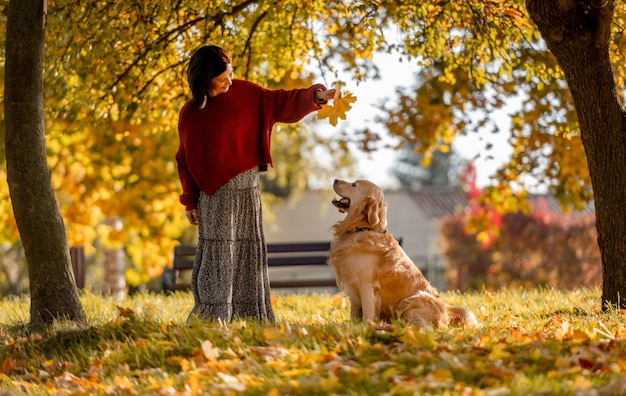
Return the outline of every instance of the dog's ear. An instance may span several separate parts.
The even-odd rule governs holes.
[[[382,229],[386,228],[386,210],[387,204],[383,201],[378,200],[372,197],[367,197],[367,203],[366,207],[367,221],[370,226],[375,227],[380,226],[381,230]]]
[[[367,197],[366,214],[367,212],[367,223],[371,226],[372,226],[376,225],[379,221],[379,209],[376,200],[371,197]]]

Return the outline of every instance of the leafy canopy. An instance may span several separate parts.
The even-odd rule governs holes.
[[[401,51],[417,60],[421,68],[417,75],[414,87],[398,89],[398,106],[383,107],[387,114],[386,124],[391,135],[412,143],[416,151],[430,155],[434,148],[446,151],[456,136],[488,131],[494,134],[509,133],[513,152],[511,160],[495,171],[494,185],[484,197],[487,202],[504,211],[524,196],[523,189],[544,186],[567,207],[581,208],[593,195],[575,110],[562,72],[526,13],[525,2],[520,0],[489,1],[485,0],[453,1],[441,0],[434,2],[403,2],[394,7],[385,7],[387,23],[404,33]],[[610,54],[614,60],[624,59],[625,48],[621,40],[624,34],[625,3],[616,1]],[[624,62],[614,62],[615,76],[619,95],[624,96]],[[511,120],[511,129],[505,131],[493,114],[505,109]],[[483,155],[489,156],[494,149],[487,139]]]
[[[49,0],[44,88],[49,165],[71,244],[124,246],[136,267],[134,280],[156,275],[168,262],[171,249],[186,227],[178,199],[180,190],[174,157],[178,144],[176,128],[178,111],[189,95],[185,80],[185,66],[191,52],[200,45],[215,43],[232,53],[236,76],[272,87],[308,84],[311,68],[316,74],[314,79],[331,84],[345,71],[354,81],[364,81],[378,74],[371,60],[375,50],[397,54],[399,59],[419,64],[416,87],[399,90],[399,106],[386,108],[388,133],[412,144],[418,152],[446,151],[456,136],[488,129],[495,133],[505,133],[490,115],[514,99],[520,104],[512,113],[511,143],[515,149],[511,161],[496,171],[498,182],[487,196],[490,203],[502,208],[509,207],[522,195],[515,187],[527,187],[528,176],[549,186],[566,204],[580,205],[592,195],[575,113],[560,69],[528,19],[522,0],[356,1],[287,0],[277,3],[269,0],[108,2],[92,0]],[[286,169],[275,176],[268,174],[279,191],[294,174],[331,174],[333,163],[324,168],[304,151],[314,143],[328,146],[336,163],[345,162],[346,143],[321,138],[313,129],[284,129],[306,148],[297,152],[287,138],[279,151],[295,155],[296,161],[282,161]],[[6,186],[0,187],[1,237],[9,242],[18,240]],[[611,48],[613,59],[624,59],[624,3],[616,3]],[[353,133],[350,139],[360,138],[368,151],[377,137],[368,130]],[[624,63],[614,63],[619,95],[624,92]]]
[[[174,157],[178,144],[177,127],[178,111],[188,97],[185,74],[186,63],[192,51],[201,45],[214,42],[232,53],[236,76],[274,88],[304,87],[313,81],[305,68],[312,59],[322,59],[333,43],[317,38],[340,34],[354,28],[363,31],[364,12],[338,2],[331,11],[320,1],[284,1],[279,8],[270,1],[144,2],[54,1],[48,4],[47,45],[44,88],[48,157],[53,176],[53,183],[66,225],[70,245],[124,247],[135,267],[128,277],[133,284],[159,274],[186,225],[178,199],[180,189]],[[305,149],[324,140],[313,129],[278,125],[275,134],[275,161],[283,164],[279,172],[265,177],[273,190],[302,189],[306,185],[292,185],[289,180],[306,180],[309,172],[319,176],[330,173],[334,164],[321,166]],[[8,191],[5,185],[1,190],[4,226],[2,230],[4,241],[17,241],[18,235],[11,213]],[[354,44],[360,55],[344,49],[333,51],[347,60],[369,57],[374,48],[369,39]],[[345,146],[327,142],[326,147],[337,163],[348,163]]]

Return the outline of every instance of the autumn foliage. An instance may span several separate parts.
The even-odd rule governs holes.
[[[357,10],[354,20],[351,6],[339,4],[330,11],[320,2],[285,1],[278,7],[275,2],[176,2],[82,2],[50,1],[47,6],[44,100],[47,153],[54,191],[66,228],[69,245],[84,246],[88,256],[106,249],[118,249],[124,252],[127,284],[135,285],[160,275],[162,268],[170,263],[173,247],[190,232],[179,197],[181,190],[174,157],[178,144],[177,123],[179,110],[189,97],[185,74],[189,54],[199,46],[208,43],[220,45],[232,55],[236,78],[249,80],[273,88],[303,88],[312,82],[312,78],[330,85],[335,77],[312,76],[305,66],[315,58],[319,59],[335,44],[319,42],[317,38],[341,35],[363,22],[364,11]],[[342,145],[331,147],[312,127],[277,125],[274,131],[273,157],[281,170],[267,172],[266,182],[275,190],[302,191],[310,174],[328,178],[333,165],[321,165],[311,153],[313,145],[331,153],[333,160],[345,164],[350,162]],[[13,216],[8,189],[5,183],[0,186],[0,238],[7,246],[19,246],[20,238]],[[347,61],[370,57],[375,44],[366,38],[352,49],[333,52]],[[15,282],[9,273],[11,269],[5,268],[0,274],[0,281]],[[0,133],[4,132],[4,108],[0,106]],[[4,40],[6,18],[0,21],[0,40]],[[6,167],[0,159],[0,179],[6,180]],[[319,29],[311,29],[310,20],[321,21]],[[360,29],[359,37],[371,37],[370,31]],[[0,153],[3,160],[6,148],[0,139]],[[0,50],[0,63],[4,64],[4,51]],[[0,10],[6,14],[6,2],[0,5]]]

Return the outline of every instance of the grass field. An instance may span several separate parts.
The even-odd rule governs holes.
[[[471,308],[481,323],[481,328],[420,329],[398,322],[390,324],[353,324],[348,322],[348,301],[343,295],[275,295],[273,301],[278,323],[270,325],[241,321],[224,324],[185,320],[192,304],[192,296],[186,292],[169,295],[140,294],[123,300],[85,293],[80,297],[90,323],[87,329],[78,329],[68,324],[58,323],[46,334],[30,334],[23,325],[28,322],[29,302],[26,298],[0,300],[0,390],[0,395],[220,395],[224,394],[313,395],[603,395],[626,394],[626,317],[623,311],[601,312],[599,290],[560,291],[549,289],[507,290],[466,294],[443,293],[444,300]]]

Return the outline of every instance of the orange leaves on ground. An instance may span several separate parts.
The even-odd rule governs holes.
[[[22,361],[18,360],[9,357],[5,359],[0,363],[0,374],[5,374],[9,373],[20,372],[24,370],[24,365]]]
[[[336,126],[339,118],[340,119],[346,120],[346,112],[352,108],[352,104],[358,99],[348,92],[343,97],[339,87],[335,87],[336,90],[332,105],[324,104],[318,112],[318,118],[321,119],[328,118],[331,125]]]
[[[272,395],[291,394],[337,394],[349,389],[358,394],[507,394],[528,384],[530,393],[571,394],[579,393],[622,394],[626,386],[626,369],[624,313],[608,315],[581,300],[563,301],[563,295],[553,296],[556,292],[541,292],[538,297],[524,290],[524,299],[509,298],[510,294],[486,292],[479,295],[480,303],[487,307],[479,329],[452,326],[447,329],[420,328],[402,323],[371,322],[351,324],[342,320],[311,324],[284,321],[263,325],[248,320],[225,323],[194,322],[181,324],[144,321],[142,307],[113,303],[115,316],[102,333],[106,337],[93,342],[93,333],[85,334],[85,344],[69,344],[68,357],[49,356],[37,347],[56,340],[43,336],[7,336],[1,330],[0,386],[7,384],[28,393],[83,394],[184,394],[190,395],[255,393]],[[306,304],[314,306],[307,314],[340,306],[347,310],[339,295],[311,296],[297,304],[294,297],[276,297],[279,318],[286,306],[302,315]],[[84,366],[70,359],[85,349],[89,362]],[[534,301],[547,308],[534,309]],[[573,304],[582,307],[569,309]]]
[[[135,314],[134,310],[130,308],[126,308],[121,306],[116,306],[116,309],[119,311],[120,315],[121,316],[125,318],[132,318],[136,315]]]

